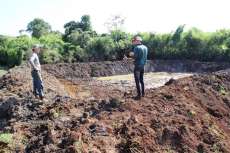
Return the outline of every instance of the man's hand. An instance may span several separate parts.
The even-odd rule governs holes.
[[[41,71],[41,69],[35,66],[34,69],[34,70],[39,71]]]
[[[133,61],[133,58],[130,58],[125,55],[124,54],[123,61],[126,62]]]
[[[124,54],[123,60],[126,61],[128,60],[128,57],[125,55]]]
[[[134,52],[130,52],[129,55],[131,57],[135,56],[134,55]]]

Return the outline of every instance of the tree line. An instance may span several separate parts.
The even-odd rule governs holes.
[[[109,33],[99,34],[92,29],[91,21],[89,15],[83,15],[79,21],[70,21],[64,25],[65,32],[53,31],[50,25],[42,19],[36,18],[32,21],[28,23],[26,31],[31,33],[31,37],[27,35],[22,35],[15,37],[0,35],[0,64],[12,67],[16,65],[20,65],[23,60],[27,60],[31,52],[31,48],[33,44],[42,44],[42,51],[40,57],[42,63],[74,62],[102,61],[109,60],[121,60],[125,54],[132,50],[131,38],[135,35],[139,35],[143,38],[143,42],[149,49],[148,59],[175,59],[188,60],[211,61],[230,61],[230,30],[223,29],[215,32],[204,32],[196,28],[192,28],[188,30],[184,30],[184,25],[179,26],[174,32],[161,34],[155,33],[146,33],[130,34],[118,28],[116,23],[111,23],[111,25],[116,25],[116,28],[111,28]]]

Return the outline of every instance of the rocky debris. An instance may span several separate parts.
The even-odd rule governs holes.
[[[89,132],[93,135],[108,136],[109,135],[107,130],[109,130],[104,126],[106,125],[102,125],[96,124],[95,123],[89,126]]]

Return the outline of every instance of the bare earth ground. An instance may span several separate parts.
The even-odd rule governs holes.
[[[154,152],[161,153],[192,153],[197,152],[202,153],[217,152],[230,153],[230,70],[226,70],[214,73],[194,75],[185,74],[186,78],[182,78],[178,80],[171,79],[163,87],[164,81],[168,80],[172,77],[182,77],[182,74],[156,73],[150,73],[146,75],[146,82],[156,87],[154,80],[158,83],[160,78],[159,88],[148,88],[146,95],[142,100],[136,101],[132,98],[134,94],[132,76],[124,76],[101,78],[78,79],[64,76],[60,78],[56,78],[56,73],[43,71],[43,77],[46,87],[46,93],[48,101],[44,102],[34,99],[31,93],[31,84],[30,69],[23,66],[10,70],[10,72],[0,79],[0,117],[1,123],[0,148],[2,152],[53,152],[57,153],[66,152],[117,153],[150,153]],[[1,138],[2,134],[8,138],[7,141]]]
[[[0,66],[0,77],[1,77],[5,74],[7,73],[7,68]]]

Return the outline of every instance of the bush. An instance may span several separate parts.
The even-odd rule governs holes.
[[[8,61],[7,66],[8,64],[11,68],[12,67],[16,65],[20,65],[22,62],[23,55],[23,51],[21,50],[15,50],[17,51],[13,50],[9,50],[8,53]]]
[[[76,22],[72,21],[65,25],[65,29],[66,31],[64,35],[59,32],[49,32],[43,34],[37,38],[25,36],[25,35],[17,37],[0,36],[0,64],[13,67],[11,66],[19,65],[23,60],[27,60],[29,55],[31,55],[31,46],[36,43],[43,45],[43,51],[41,55],[41,63],[73,62],[97,61],[112,60],[121,60],[123,56],[132,50],[131,39],[133,35],[120,30],[115,30],[108,33],[99,35],[90,28],[89,18],[85,15],[82,22]],[[230,61],[230,30],[220,30],[211,33],[203,32],[198,29],[194,28],[184,31],[184,25],[180,26],[172,33],[159,34],[155,33],[138,33],[143,39],[143,43],[149,48],[148,59],[184,59],[206,61]]]
[[[106,36],[104,37],[96,37],[90,40],[89,44],[87,48],[87,51],[90,56],[90,58],[96,61],[103,60],[110,60],[114,58],[112,57],[116,57],[115,46],[114,42],[111,37]]]
[[[22,42],[20,37],[16,38],[5,37],[1,37],[0,40],[0,64],[10,66],[8,67],[12,67],[16,65],[20,65],[23,59],[23,55],[25,49],[26,51],[26,45],[22,45],[24,44],[24,42],[23,40]]]
[[[76,46],[74,51],[73,52],[74,62],[81,62],[89,60],[88,59],[88,55],[86,51],[82,48],[80,46]]]
[[[45,49],[47,50],[43,50],[41,53],[41,63],[46,64],[56,63],[61,62],[62,58],[61,54],[56,50]]]
[[[88,61],[88,55],[86,51],[84,50],[86,49],[84,49],[79,46],[72,45],[68,43],[67,42],[64,48],[66,48],[63,50],[65,50],[62,55],[63,57],[63,61],[66,62],[79,62]]]
[[[60,53],[64,51],[64,44],[65,44],[63,40],[62,41],[62,36],[60,34],[54,33],[49,33],[51,34],[44,35],[39,39],[39,43],[43,45],[43,48],[46,48],[52,50],[56,50]]]

